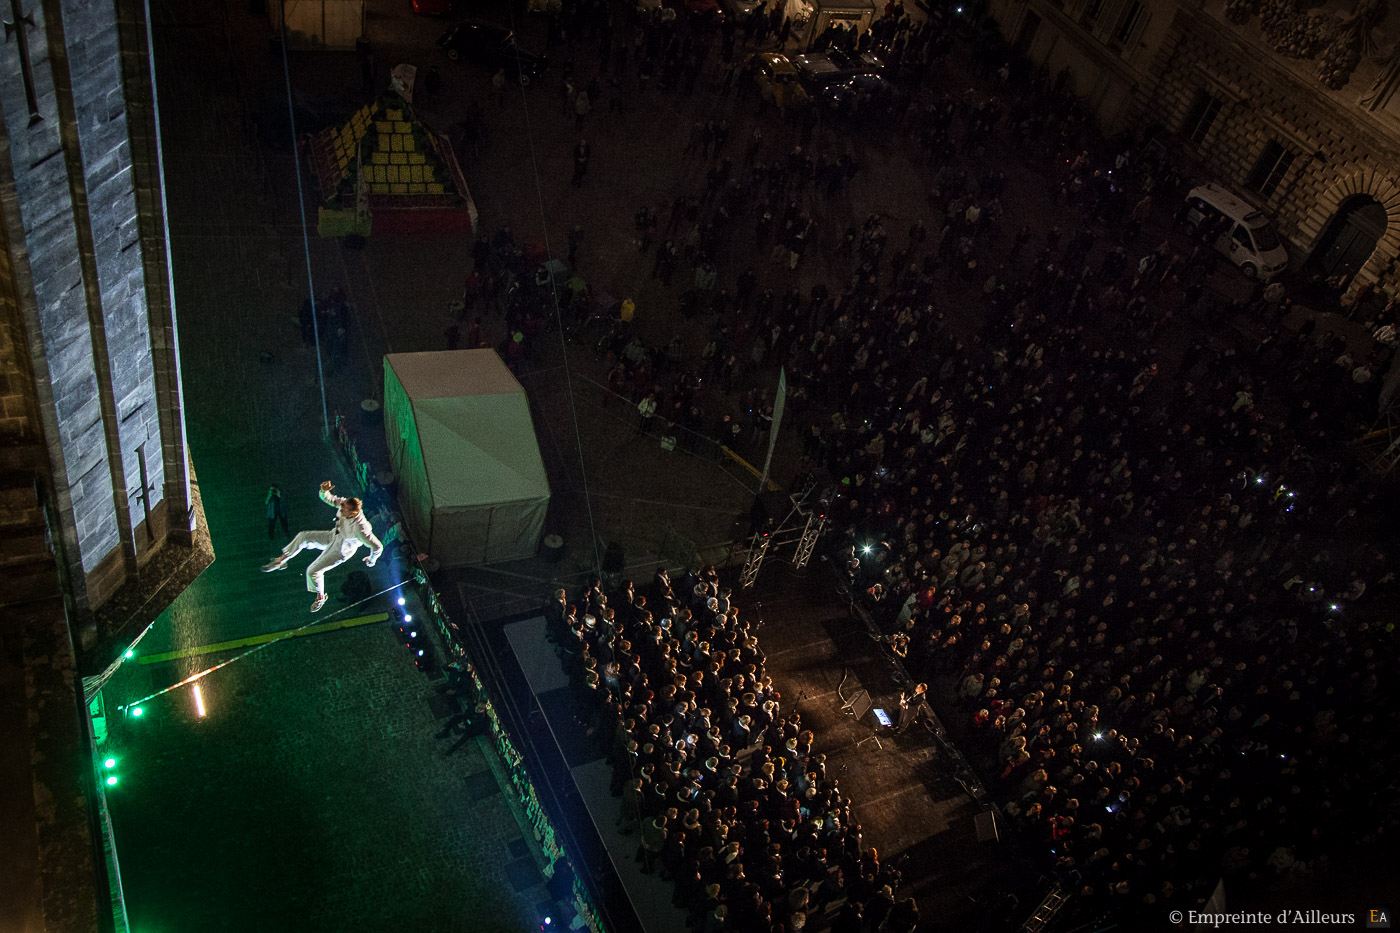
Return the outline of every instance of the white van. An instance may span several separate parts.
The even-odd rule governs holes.
[[[1212,183],[1192,189],[1188,194],[1185,222],[1200,233],[1213,233],[1212,245],[1239,267],[1247,277],[1269,280],[1281,273],[1288,265],[1287,252],[1268,217],[1258,208],[1225,189]]]

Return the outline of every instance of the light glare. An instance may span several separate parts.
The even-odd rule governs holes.
[[[196,705],[197,712],[199,717],[205,717],[206,711],[202,696],[201,689],[197,683],[193,688],[193,693]]]

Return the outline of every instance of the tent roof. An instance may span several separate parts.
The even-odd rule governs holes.
[[[435,509],[470,508],[484,505],[549,498],[550,492],[523,387],[492,349],[394,354],[385,356],[386,374],[398,379],[410,400]]]
[[[452,398],[472,395],[523,394],[523,387],[493,349],[471,349],[464,350],[389,354],[385,358],[411,399]]]

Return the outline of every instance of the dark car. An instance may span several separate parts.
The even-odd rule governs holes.
[[[852,116],[863,102],[883,100],[893,93],[893,85],[878,75],[860,74],[826,85],[819,93],[817,99],[820,105],[843,116]]]
[[[464,59],[482,64],[492,69],[503,67],[525,84],[545,71],[548,65],[547,57],[523,49],[518,46],[513,31],[505,27],[489,23],[463,22],[451,28],[439,38],[438,43],[450,60],[455,61]]]
[[[850,55],[836,50],[797,55],[793,60],[801,80],[810,90],[818,91],[823,87],[860,75],[883,75],[885,64],[877,57],[869,53]]]

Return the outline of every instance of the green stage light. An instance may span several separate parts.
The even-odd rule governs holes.
[[[131,708],[131,716],[138,718],[144,715],[144,711],[143,707],[138,706]]]
[[[109,769],[115,768],[117,761],[114,757],[109,757],[104,760],[103,764],[104,768]]]
[[[110,787],[118,785],[119,778],[115,775],[111,775],[106,778],[106,785]]]
[[[124,654],[124,658],[129,659],[134,658],[135,654],[134,650],[128,649]]]

